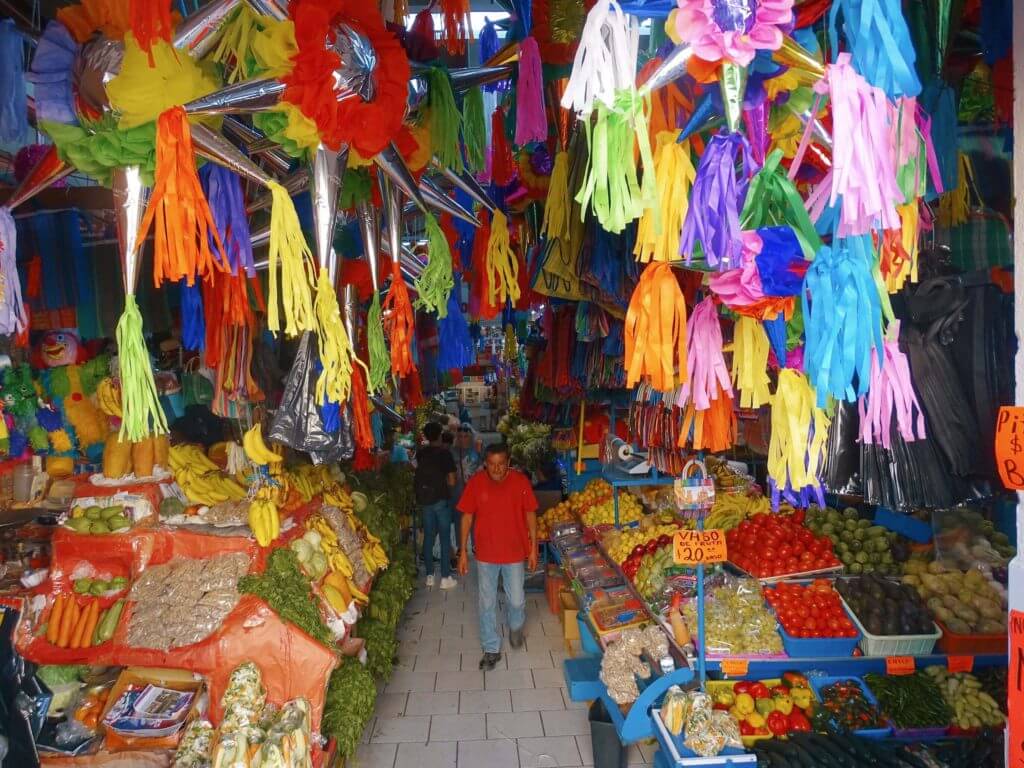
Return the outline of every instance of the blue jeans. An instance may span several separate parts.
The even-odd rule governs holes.
[[[432,575],[434,571],[433,546],[436,538],[440,537],[440,570],[442,578],[450,577],[452,573],[451,564],[451,541],[450,537],[451,517],[451,506],[447,499],[421,507],[421,511],[423,523],[424,535],[422,554],[427,576]]]
[[[501,637],[497,622],[498,580],[501,575],[507,603],[508,621],[511,630],[521,630],[525,623],[525,593],[524,588],[525,568],[523,562],[508,564],[491,564],[477,561],[478,587],[479,631],[482,648],[485,653],[498,653],[501,649]]]

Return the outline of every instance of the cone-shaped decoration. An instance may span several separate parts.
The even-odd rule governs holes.
[[[825,76],[824,64],[791,37],[787,35],[783,38],[783,45],[772,53],[772,59],[776,62],[789,67],[789,74],[796,76],[800,86],[812,86]]]
[[[260,14],[269,16],[279,21],[285,21],[288,17],[289,0],[248,0],[249,4]]]
[[[233,84],[188,103],[184,106],[185,112],[190,115],[246,114],[268,110],[277,104],[285,89],[285,84],[273,78],[257,78]]]
[[[716,113],[711,94],[705,93],[694,107],[694,111],[681,131],[677,139],[680,143],[693,135],[706,129],[714,126],[721,122],[721,115]]]
[[[50,145],[27,175],[12,192],[4,204],[10,211],[34,196],[72,173],[74,168],[62,160],[59,156],[55,145]]]
[[[478,227],[480,223],[473,213],[452,199],[431,179],[424,175],[419,182],[419,188],[427,205],[442,213],[447,213],[464,221]]]
[[[138,279],[139,246],[138,239],[141,221],[148,203],[150,190],[143,185],[138,166],[130,166],[113,171],[112,188],[120,259],[122,268],[123,285],[126,294],[134,294]]]
[[[374,161],[377,166],[397,187],[407,197],[415,203],[421,212],[427,213],[427,206],[408,167],[400,153],[393,143],[392,143],[374,157]]]
[[[435,156],[432,160],[432,166],[454,185],[470,196],[473,200],[492,212],[496,209],[496,205],[473,175],[467,171],[457,172],[440,163]]]
[[[189,126],[192,139],[197,154],[228,169],[241,176],[261,185],[267,186],[273,181],[272,177],[248,158],[221,134],[200,123],[196,123]]]
[[[273,168],[277,173],[287,173],[291,166],[292,162],[291,158],[276,145],[264,146],[258,149],[254,148],[258,142],[262,143],[266,140],[262,133],[233,117],[227,117],[223,122],[223,129],[227,135],[232,137],[244,144],[250,156],[261,155]]]
[[[693,53],[692,46],[688,43],[680,43],[675,46],[663,59],[658,67],[639,89],[640,96],[646,96],[666,85],[686,73],[687,66]]]
[[[335,277],[336,263],[333,246],[338,197],[344,172],[347,165],[347,147],[340,151],[334,151],[321,144],[317,148],[313,156],[310,172],[310,187],[314,226],[314,235],[316,255],[319,266],[326,269],[333,282]]]
[[[378,174],[383,200],[387,231],[387,241],[388,251],[393,261],[398,258],[402,251],[401,228],[401,208],[396,189],[388,176],[382,173]],[[371,276],[374,280],[374,290],[380,290],[379,277],[371,266]]]
[[[184,19],[175,30],[173,41],[173,48],[187,50],[197,59],[202,58],[212,50],[218,38],[220,30],[230,14],[241,4],[243,0],[213,0]]]
[[[481,65],[486,68],[492,68],[515,63],[519,58],[519,40],[514,40],[507,43]]]
[[[371,201],[365,200],[356,203],[356,213],[364,246],[364,253],[371,271],[371,280],[375,290],[379,290],[379,276],[378,272],[380,249],[380,228],[377,209],[373,206]]]
[[[724,59],[721,64],[721,70],[719,74],[719,81],[724,113],[727,125],[730,131],[735,132],[739,131],[742,117],[742,110],[747,81],[747,72],[746,68]]]
[[[356,286],[352,284],[348,284],[341,287],[341,299],[340,306],[343,322],[349,339],[353,340],[358,338],[356,334],[357,328],[356,320],[358,315],[358,310],[359,304]]]
[[[306,169],[302,169],[287,176],[280,181],[281,185],[288,191],[290,195],[294,196],[303,191],[308,187],[310,179],[310,174]],[[247,214],[251,215],[256,212],[270,208],[272,206],[273,196],[269,191],[254,198],[247,206],[246,210]]]
[[[512,64],[494,67],[471,67],[450,69],[449,74],[453,90],[457,92],[465,91],[472,87],[512,78],[515,69]]]

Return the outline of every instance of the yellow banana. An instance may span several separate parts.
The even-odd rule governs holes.
[[[269,464],[276,464],[282,462],[282,457],[270,450],[266,445],[263,439],[260,425],[256,424],[243,435],[243,446],[249,459],[255,463],[264,465]]]

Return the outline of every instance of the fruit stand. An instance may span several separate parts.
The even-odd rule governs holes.
[[[742,502],[724,493],[702,521],[684,520],[648,503],[657,493],[639,489],[626,505],[631,512],[629,523],[606,521],[609,486],[593,480],[542,521],[553,562],[560,564],[581,608],[576,616],[582,654],[563,662],[570,697],[577,702],[601,700],[623,744],[653,738],[659,742],[658,765],[755,765],[754,749],[773,749],[762,740],[786,735],[785,750],[837,750],[866,759],[879,746],[862,747],[863,739],[902,736],[919,744],[960,732],[970,734],[1004,723],[997,690],[982,690],[982,682],[1006,670],[1005,631],[996,645],[981,639],[951,646],[939,616],[980,630],[986,616],[1002,612],[1000,585],[976,571],[963,572],[941,560],[929,560],[921,544],[915,550],[905,538],[857,510],[812,507],[769,515],[752,487]],[[714,757],[700,757],[684,743],[680,715],[703,705],[727,711],[739,724],[744,749],[724,748]],[[701,527],[706,520],[725,521],[728,563],[688,568],[673,563],[674,532]],[[903,686],[919,685],[938,702],[934,713],[909,713],[901,726],[893,701]],[[609,668],[609,654],[627,637],[640,649],[635,660]],[[824,746],[819,733],[823,716],[833,718],[854,737],[835,736]],[[709,698],[693,702],[695,681]],[[662,637],[660,652],[647,634],[652,629]],[[841,724],[856,717],[864,727],[851,728]],[[927,727],[929,717],[945,722],[942,727]],[[673,590],[690,598],[666,599]],[[972,698],[956,699],[962,687]],[[900,583],[883,578],[903,573]]]

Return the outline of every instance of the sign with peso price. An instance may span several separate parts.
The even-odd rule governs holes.
[[[673,539],[673,552],[675,564],[680,565],[713,564],[727,560],[727,549],[724,531],[717,528],[705,531],[685,530],[675,533]]]

